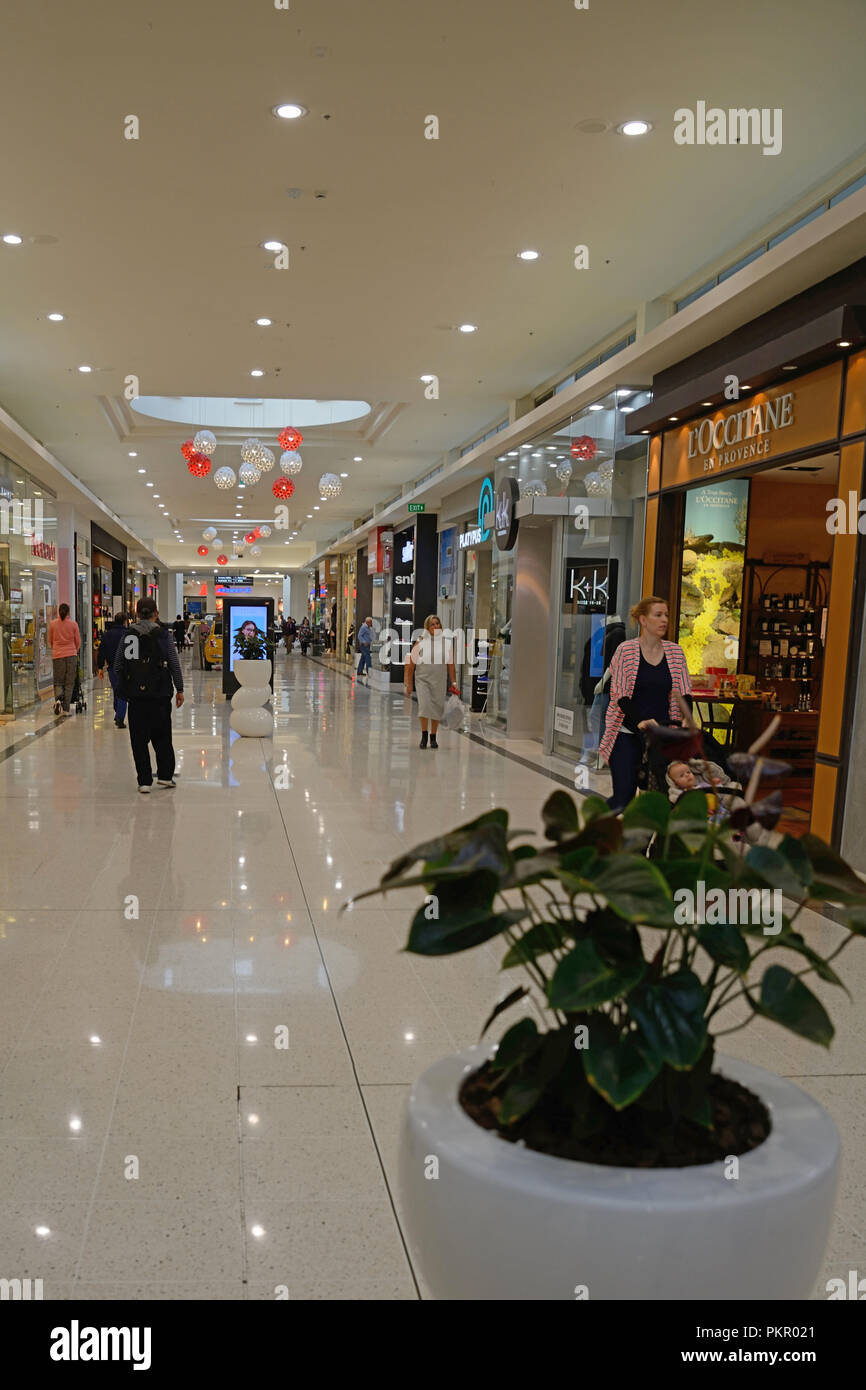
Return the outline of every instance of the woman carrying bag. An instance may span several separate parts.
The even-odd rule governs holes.
[[[452,651],[443,640],[441,623],[437,616],[429,615],[424,622],[425,633],[413,646],[404,667],[404,688],[407,696],[411,696],[413,685],[417,693],[421,731],[420,749],[428,748],[428,720],[430,725],[429,736],[429,748],[438,749],[437,732],[445,712],[447,694],[459,695]]]

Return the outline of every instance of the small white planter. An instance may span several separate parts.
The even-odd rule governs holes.
[[[270,679],[272,665],[270,659],[258,660],[237,659],[233,668],[235,676],[239,683],[239,688],[232,697],[232,712],[230,716],[230,727],[241,736],[257,738],[272,736],[274,727],[273,717],[267,706],[271,700]]]
[[[464,1077],[493,1053],[491,1048],[475,1047],[436,1063],[412,1087],[404,1117],[400,1158],[400,1186],[410,1245],[434,1297],[451,1300],[720,1300],[808,1299],[820,1268],[830,1226],[838,1174],[840,1147],[836,1126],[823,1108],[794,1084],[747,1063],[719,1056],[714,1068],[758,1094],[770,1111],[773,1131],[763,1144],[738,1159],[739,1177],[726,1179],[724,1161],[676,1169],[617,1168],[564,1160],[510,1144],[476,1124],[461,1108],[456,1095]],[[432,1157],[438,1159],[438,1178],[428,1177]]]

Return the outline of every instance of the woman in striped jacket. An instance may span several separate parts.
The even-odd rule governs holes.
[[[667,602],[656,596],[643,597],[630,611],[630,619],[639,625],[639,637],[622,642],[611,660],[610,700],[604,734],[598,751],[611,769],[613,792],[607,803],[616,811],[623,809],[635,795],[642,754],[642,741],[639,731],[651,723],[667,724],[683,722],[675,694],[690,695],[690,680],[685,655],[677,644],[665,640],[669,619]],[[620,708],[620,700],[627,701],[627,709]]]

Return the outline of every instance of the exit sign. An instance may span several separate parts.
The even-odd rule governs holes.
[[[407,511],[410,513],[423,513],[427,504],[416,502],[407,504]]]

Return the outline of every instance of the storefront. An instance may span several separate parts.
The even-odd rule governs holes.
[[[485,709],[488,697],[489,656],[493,615],[493,530],[484,520],[493,509],[493,480],[489,477],[472,484],[449,498],[441,513],[438,543],[438,583],[436,593],[436,610],[444,629],[461,633],[455,649],[458,682],[464,702],[477,712]]]
[[[394,533],[391,572],[391,629],[396,634],[391,653],[391,684],[403,684],[404,666],[412,648],[413,634],[421,630],[427,617],[437,612],[437,585],[439,550],[436,515],[424,513],[409,525]]]
[[[47,640],[48,623],[56,616],[58,568],[56,502],[54,492],[6,457],[0,454],[0,716],[9,718],[19,711],[51,697],[53,690],[53,664]]]
[[[670,634],[685,650],[698,714],[726,751],[746,748],[778,713],[782,722],[767,752],[793,769],[780,782],[785,808],[779,829],[798,836],[810,830],[839,845],[848,773],[863,599],[857,583],[858,503],[862,493],[866,420],[866,351],[849,352],[857,329],[844,328],[841,310],[838,326],[813,324],[809,350],[794,355],[770,341],[746,372],[735,359],[718,376],[718,392],[708,391],[706,375],[691,407],[686,402],[690,387],[682,383],[675,418],[659,394],[638,421],[651,434],[643,588],[668,600],[671,615]],[[835,358],[808,372],[802,368],[830,355]]]
[[[115,614],[127,609],[127,547],[95,523],[91,523],[91,596],[92,618],[91,630],[92,650],[96,654],[104,628]]]

